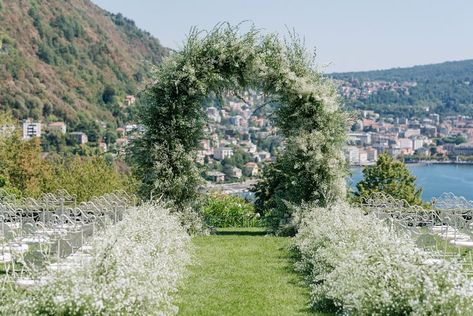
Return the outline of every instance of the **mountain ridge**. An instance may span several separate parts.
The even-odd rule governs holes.
[[[97,121],[102,121],[108,124],[115,125],[126,119],[127,111],[122,109],[123,97],[128,94],[136,94],[149,78],[152,66],[159,63],[168,55],[170,50],[162,46],[159,41],[147,32],[137,28],[133,21],[120,14],[111,14],[88,0],[48,0],[44,1],[32,0],[1,0],[0,7],[0,84],[0,109],[10,110],[16,118],[23,119],[29,117],[39,120],[63,120],[72,126],[92,124]]]
[[[339,91],[344,98],[344,102],[348,108],[377,110],[383,114],[393,114],[399,116],[417,115],[426,112],[435,112],[445,115],[473,115],[473,59],[458,61],[449,61],[441,63],[389,69],[357,72],[335,73],[327,75],[339,83]]]
[[[357,77],[361,77],[364,75],[368,77],[371,77],[376,74],[380,74],[392,72],[403,72],[413,70],[429,68],[438,66],[441,67],[445,66],[447,67],[449,66],[464,65],[465,63],[473,65],[473,58],[470,59],[445,61],[437,63],[423,64],[401,67],[393,67],[382,69],[378,69],[358,71],[353,71],[335,72],[329,73],[326,75],[337,77],[343,76],[343,77],[354,74]]]

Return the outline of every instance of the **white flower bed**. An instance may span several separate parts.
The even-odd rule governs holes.
[[[173,305],[173,296],[182,277],[186,266],[190,261],[189,247],[190,238],[175,215],[171,215],[167,208],[157,205],[146,204],[141,206],[130,208],[122,221],[108,228],[93,239],[90,252],[92,256],[90,260],[72,271],[59,274],[52,272],[44,277],[44,284],[27,291],[13,302],[12,306],[4,306],[4,313],[8,313],[8,307],[16,311],[20,308],[22,314],[77,315],[168,315],[177,313],[177,307]]]
[[[299,232],[295,239],[295,245],[301,256],[297,266],[299,270],[305,274],[311,288],[311,302],[314,307],[320,309],[335,309],[345,314],[366,315],[473,315],[473,282],[462,273],[462,268],[459,263],[432,259],[430,254],[416,247],[414,243],[408,236],[395,233],[387,228],[381,221],[370,215],[364,215],[360,210],[343,204],[325,208],[313,208],[304,211],[305,215],[301,222]]]

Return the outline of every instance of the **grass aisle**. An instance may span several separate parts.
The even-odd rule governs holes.
[[[191,269],[191,273],[179,293],[179,315],[312,315],[307,309],[308,297],[308,290],[300,285],[300,278],[292,271],[288,248],[291,239],[282,237],[266,237],[262,229],[248,229],[234,229],[220,230],[218,234],[206,237],[195,237],[193,241],[196,249],[196,262]]]

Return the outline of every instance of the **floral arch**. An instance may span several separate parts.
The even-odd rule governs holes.
[[[260,91],[271,99],[271,103],[276,106],[273,115],[274,125],[285,139],[285,149],[281,151],[276,162],[266,169],[256,189],[260,207],[275,208],[287,202],[317,201],[321,204],[345,195],[344,162],[341,147],[343,143],[346,117],[340,109],[336,90],[330,81],[315,69],[312,56],[308,54],[298,37],[293,35],[289,41],[282,41],[275,34],[264,35],[254,28],[242,33],[240,26],[222,24],[207,33],[192,30],[182,49],[173,53],[155,70],[153,83],[146,88],[141,97],[140,115],[141,123],[145,125],[146,131],[142,137],[133,142],[131,152],[135,173],[142,181],[140,191],[143,196],[163,196],[182,205],[195,200],[198,196],[197,189],[200,178],[192,156],[204,136],[203,127],[206,119],[202,103],[211,95],[221,95],[226,92],[250,89]]]

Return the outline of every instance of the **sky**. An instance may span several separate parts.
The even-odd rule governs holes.
[[[148,31],[160,40],[163,45],[175,49],[182,47],[190,28],[195,26],[202,30],[210,29],[221,21],[236,24],[243,21],[250,21],[263,32],[272,33],[279,33],[282,37],[287,35],[288,29],[296,31],[305,41],[307,47],[316,50],[318,66],[325,72],[338,72],[382,69],[418,65],[473,58],[473,0],[467,0],[131,0],[91,0],[96,4],[113,13],[120,13],[133,20],[139,27]]]

